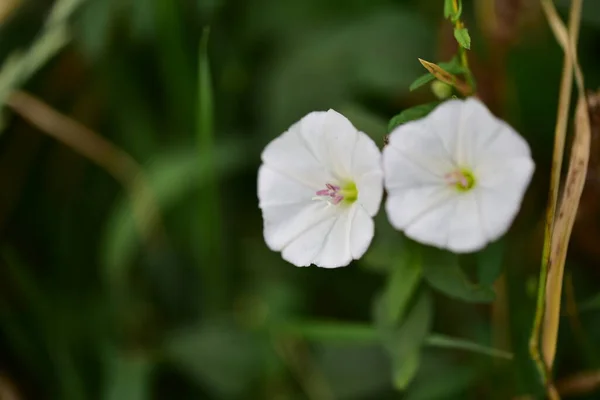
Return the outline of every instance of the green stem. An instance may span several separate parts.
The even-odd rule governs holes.
[[[369,325],[358,323],[349,323],[334,321],[302,321],[300,322],[287,324],[277,330],[285,335],[295,335],[300,336],[306,340],[312,341],[351,342],[356,344],[371,345],[378,343],[380,339],[379,335],[376,329]],[[485,346],[463,339],[432,333],[425,338],[424,345],[430,347],[460,350],[483,355],[510,360],[513,359],[513,354],[505,351]]]
[[[469,66],[467,50],[458,43],[459,60],[464,70],[464,74],[466,78],[467,82],[471,89],[471,93],[476,93],[476,86],[474,78]],[[459,17],[454,23],[454,30],[462,29],[466,26]],[[455,13],[458,13],[459,7],[458,0],[453,0],[452,5]]]
[[[217,184],[213,183],[204,188],[201,192],[199,205],[200,215],[199,225],[200,233],[198,240],[200,262],[202,263],[204,300],[204,306],[210,312],[218,310],[223,304],[224,285],[226,284],[221,255],[220,231],[221,227],[218,188]],[[208,164],[211,170],[210,174],[213,178],[210,182],[216,182],[215,160],[213,155],[214,151],[214,107],[211,75],[208,57],[208,42],[210,30],[207,26],[204,30],[199,46],[197,132],[197,146],[200,157],[209,157]]]

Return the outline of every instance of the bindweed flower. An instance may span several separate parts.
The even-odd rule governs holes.
[[[459,253],[476,251],[503,235],[509,228],[520,207],[521,202],[534,170],[529,147],[525,140],[507,124],[493,116],[479,100],[472,98],[465,100],[452,100],[444,102],[424,118],[401,125],[390,134],[389,145],[383,150],[383,162],[385,177],[385,184],[388,194],[386,209],[390,222],[396,229],[403,230],[407,236],[419,242]]]
[[[379,209],[383,191],[383,183],[380,151],[372,140],[365,134],[359,131],[343,116],[333,110],[325,112],[311,112],[266,146],[262,154],[262,163],[258,176],[258,196],[264,222],[264,237],[269,249],[281,252],[284,259],[297,266],[307,266],[311,264],[327,268],[334,268],[348,265],[352,260],[360,258],[366,251],[374,234],[374,225],[372,218]]]

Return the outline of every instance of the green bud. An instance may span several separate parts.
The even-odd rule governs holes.
[[[435,80],[431,85],[431,89],[434,94],[438,99],[442,100],[446,99],[452,95],[452,86],[448,84],[438,80]]]

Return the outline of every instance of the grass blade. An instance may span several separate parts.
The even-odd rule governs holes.
[[[221,225],[217,179],[209,179],[211,183],[200,192],[199,204],[199,259],[202,263],[204,304],[209,312],[219,309],[223,302],[224,289],[226,285],[225,275],[221,258],[221,249],[220,233]],[[216,173],[214,155],[214,107],[211,74],[208,56],[208,48],[210,29],[206,27],[201,38],[199,49],[198,81],[197,140],[198,155],[207,159],[208,171],[211,178],[216,178]]]

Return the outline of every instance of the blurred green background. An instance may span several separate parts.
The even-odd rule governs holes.
[[[515,353],[512,361],[457,349],[444,349],[429,339],[420,350],[415,378],[402,393],[394,388],[395,365],[372,332],[373,300],[385,288],[387,271],[402,261],[407,241],[390,227],[383,212],[376,218],[376,237],[366,256],[348,267],[334,270],[293,267],[265,247],[255,181],[263,146],[308,112],[335,108],[382,146],[388,119],[406,108],[435,100],[428,86],[410,93],[407,86],[424,72],[416,58],[447,62],[456,50],[451,27],[443,18],[443,0],[83,0],[67,17],[73,40],[22,82],[21,88],[115,144],[141,165],[149,192],[138,192],[115,180],[108,172],[4,107],[0,153],[0,399],[129,400],[156,399],[411,399],[510,399],[527,393],[542,398],[537,376],[526,350],[533,314],[562,57],[536,0],[465,0],[464,18],[474,43],[469,54],[481,98],[529,141],[538,167],[517,221],[506,237],[483,252],[459,258],[468,276],[495,284],[496,300],[476,305],[435,292],[428,331],[460,338]],[[556,380],[600,368],[600,302],[595,298],[600,286],[600,182],[597,176],[599,144],[594,141],[588,182],[571,245],[567,271],[581,315],[561,321]],[[4,62],[39,38],[53,0],[1,0],[0,57]],[[588,88],[600,87],[600,1],[585,1],[579,52]],[[563,398],[600,399],[600,391],[593,388]],[[161,218],[155,220],[147,203],[137,215],[135,203],[148,201],[148,193]],[[207,57],[200,45],[205,26],[210,26]],[[563,17],[570,2],[556,1]],[[478,275],[482,264],[492,276]]]

